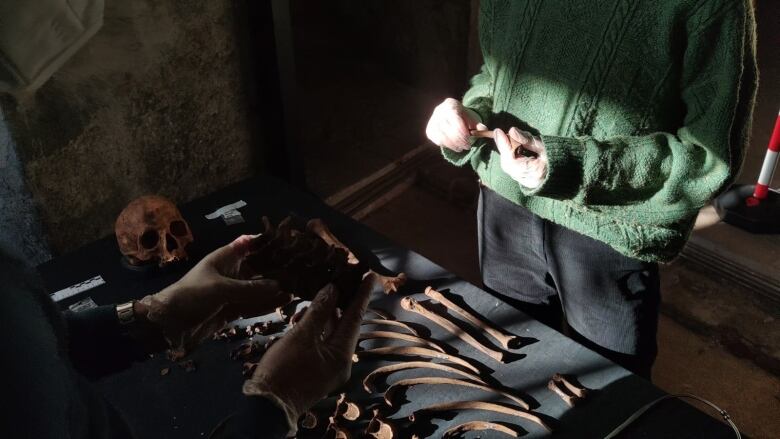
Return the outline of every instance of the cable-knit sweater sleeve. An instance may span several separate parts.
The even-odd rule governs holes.
[[[481,66],[480,72],[473,76],[470,82],[470,87],[465,94],[462,102],[464,106],[473,110],[478,114],[482,123],[488,126],[492,126],[490,120],[493,107],[493,92],[494,86],[493,79],[487,63]],[[466,165],[473,155],[483,146],[489,143],[486,139],[475,139],[470,149],[464,152],[456,152],[446,148],[442,148],[442,153],[446,160],[458,166]],[[482,2],[480,6],[480,29],[489,29],[492,4],[488,2]],[[485,34],[480,33],[480,44],[484,58],[489,45]]]
[[[631,214],[646,223],[662,224],[688,219],[736,177],[742,163],[748,136],[757,78],[752,10],[741,1],[733,1],[718,9],[702,7],[688,19],[687,26],[688,43],[685,50],[679,88],[685,108],[684,122],[675,132],[657,132],[641,136],[623,136],[601,139],[590,136],[564,137],[541,134],[548,154],[548,171],[544,182],[534,190],[520,189],[527,195],[570,201],[578,205],[603,211],[629,209]]]

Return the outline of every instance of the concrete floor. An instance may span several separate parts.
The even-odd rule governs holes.
[[[732,355],[717,335],[707,335],[707,330],[695,332],[679,312],[672,312],[674,319],[664,313],[661,317],[658,337],[659,343],[659,354],[653,373],[653,382],[669,393],[686,392],[696,394],[712,401],[730,414],[743,433],[755,438],[780,438],[780,381],[777,376],[758,366],[751,360]],[[475,215],[472,208],[452,203],[445,197],[419,186],[415,186],[371,214],[363,222],[393,240],[426,256],[472,283],[479,285],[480,279],[477,258]],[[701,300],[702,288],[710,295],[730,297],[735,294],[732,287],[685,268],[683,264],[671,264],[675,269],[664,268],[662,277],[664,300],[679,308],[692,306],[684,300],[695,300],[700,313],[711,312],[718,315],[709,317],[723,319],[724,314],[731,315],[733,321],[750,320],[752,325],[763,324],[763,336],[780,343],[776,322],[749,313],[738,320],[741,311],[733,305],[730,311],[712,304],[718,300]]]

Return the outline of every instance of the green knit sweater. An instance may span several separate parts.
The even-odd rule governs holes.
[[[502,171],[494,142],[480,138],[465,154],[443,149],[444,157],[456,165],[471,164],[483,183],[504,197],[553,222],[606,243],[625,255],[647,261],[670,261],[680,252],[692,229],[698,210],[733,181],[741,166],[747,142],[757,82],[753,13],[748,0],[691,0],[669,1],[647,0],[481,0],[480,41],[485,62],[463,98],[464,105],[476,111],[488,127],[506,129],[515,126],[541,136],[546,147],[549,162],[545,181],[533,191],[523,187]]]

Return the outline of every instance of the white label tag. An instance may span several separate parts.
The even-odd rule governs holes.
[[[245,221],[240,211],[236,210],[232,210],[225,213],[221,216],[226,225],[231,225],[235,224],[244,223]]]
[[[99,275],[61,290],[55,292],[51,294],[52,301],[58,302],[85,291],[89,290],[106,283],[104,279]]]
[[[205,214],[205,218],[210,220],[215,219],[224,215],[228,212],[236,210],[247,205],[246,201],[240,200],[236,202],[219,208],[213,212],[206,215]]]
[[[78,312],[98,307],[91,297],[87,297],[73,304],[68,307],[69,311]]]

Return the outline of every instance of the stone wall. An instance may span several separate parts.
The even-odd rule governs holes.
[[[33,96],[18,102],[4,98],[2,104],[27,182],[54,253],[65,252],[112,232],[115,217],[132,198],[148,193],[159,193],[181,203],[247,177],[259,169],[258,155],[251,146],[235,31],[232,2],[204,2],[192,0],[126,0],[107,2],[103,28],[59,71]]]

